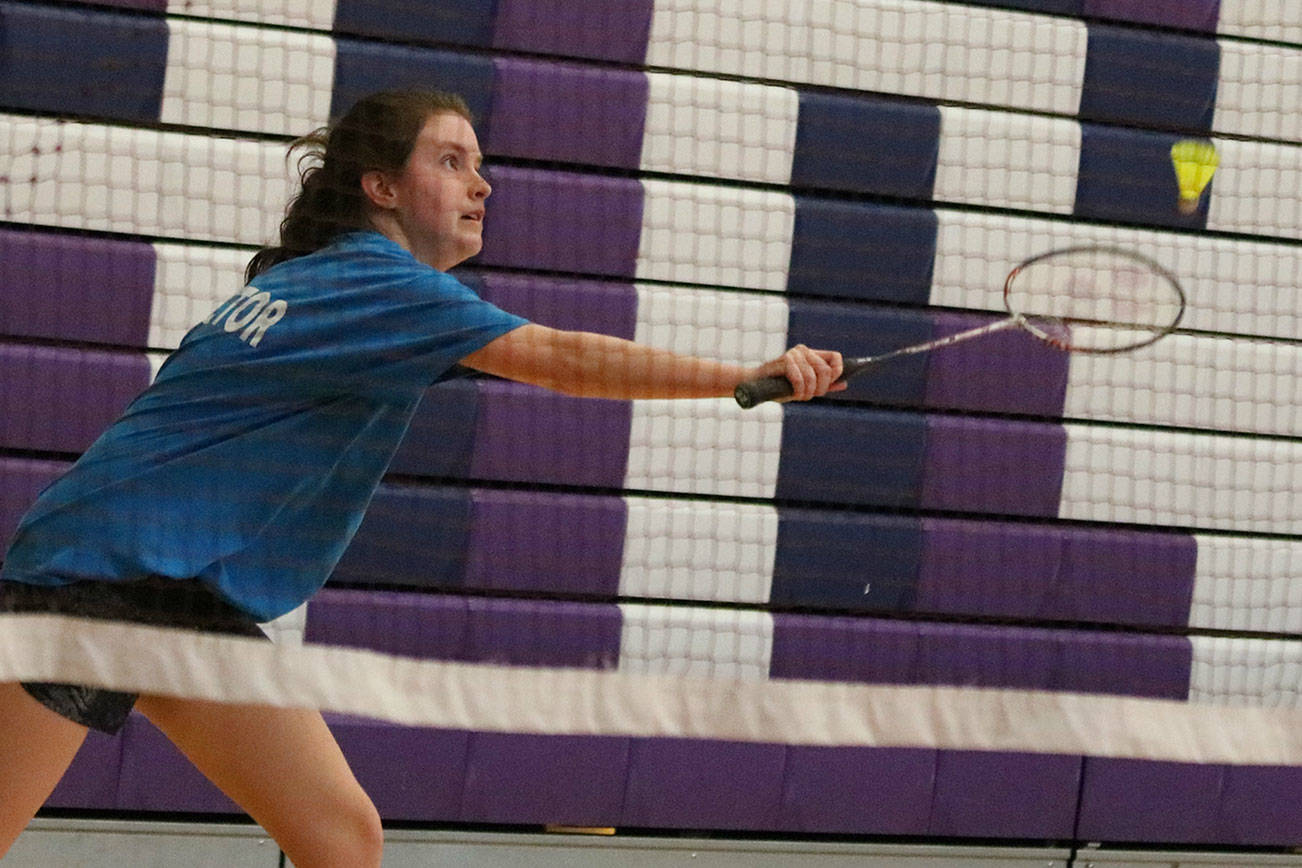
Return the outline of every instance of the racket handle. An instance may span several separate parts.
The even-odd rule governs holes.
[[[735,401],[744,409],[749,409],[759,404],[791,396],[794,391],[792,384],[785,376],[771,376],[743,382],[737,386],[734,392]]]

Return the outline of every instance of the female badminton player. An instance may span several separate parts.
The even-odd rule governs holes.
[[[15,533],[0,576],[0,612],[43,611],[260,637],[258,624],[296,608],[320,588],[349,541],[425,389],[457,365],[574,395],[624,399],[729,397],[741,381],[777,373],[789,378],[800,401],[840,388],[840,354],[797,347],[755,369],[682,355],[603,335],[557,330],[523,320],[484,301],[445,271],[479,252],[490,184],[480,175],[481,153],[463,100],[436,92],[387,92],[364,98],[332,127],[301,139],[301,190],[287,207],[278,245],[258,251],[247,268],[248,285],[191,330],[148,387],[65,475],[42,493]],[[380,865],[381,823],[318,712],[126,693],[68,684],[0,683],[0,857],[53,790],[90,728],[114,733],[134,706],[268,832],[298,868]]]

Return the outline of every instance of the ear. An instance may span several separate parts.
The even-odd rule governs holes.
[[[396,206],[397,192],[390,176],[381,170],[369,170],[361,175],[361,185],[364,192],[372,204],[381,209],[389,210]]]

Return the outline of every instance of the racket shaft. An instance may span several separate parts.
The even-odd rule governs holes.
[[[995,332],[1021,325],[1023,321],[1020,316],[1014,316],[923,343],[909,346],[874,356],[845,360],[842,380],[851,378],[861,371],[886,361],[901,357],[929,351],[961,342]]]
[[[842,375],[837,382],[850,379],[867,369],[894,358],[920,353],[947,346],[987,334],[1021,325],[1023,321],[1018,315],[927,342],[906,347],[875,356],[848,359],[844,361]],[[794,393],[794,388],[786,376],[771,376],[744,382],[735,389],[734,398],[743,409],[748,409],[762,403],[789,397]]]

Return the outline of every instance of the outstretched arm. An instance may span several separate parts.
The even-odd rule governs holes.
[[[781,374],[787,376],[796,388],[792,400],[803,400],[846,388],[844,383],[835,383],[841,374],[841,354],[796,346],[771,362],[753,368],[666,351],[614,337],[588,332],[564,331],[529,323],[498,338],[461,360],[464,365],[494,375],[540,386],[574,396],[622,399],[727,397],[744,379]]]

